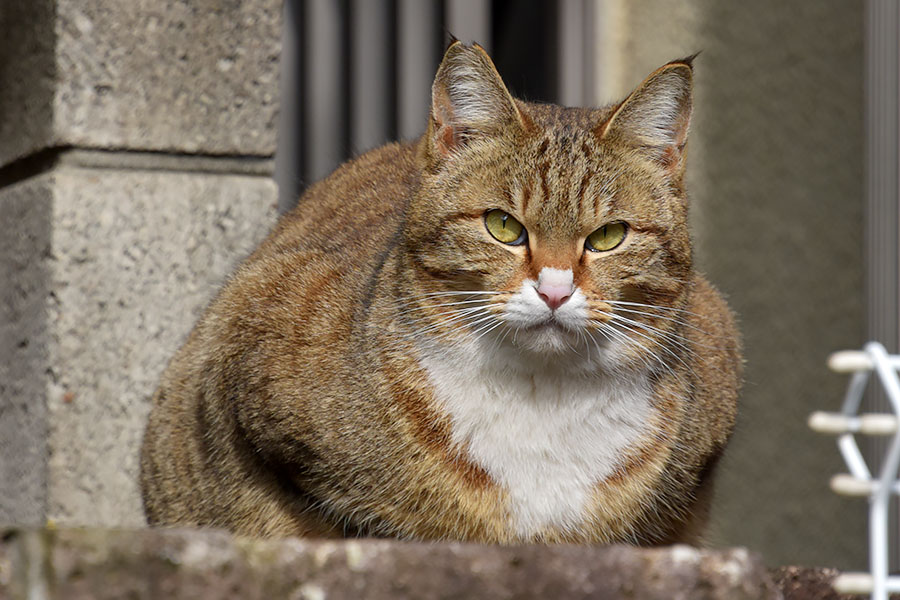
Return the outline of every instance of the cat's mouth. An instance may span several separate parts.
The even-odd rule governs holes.
[[[552,315],[543,321],[525,326],[523,329],[532,331],[553,330],[569,333],[573,333],[572,328],[558,319],[558,318]]]
[[[544,354],[557,354],[571,349],[576,345],[578,340],[577,331],[552,315],[543,321],[519,327],[515,339],[515,344],[521,348]]]

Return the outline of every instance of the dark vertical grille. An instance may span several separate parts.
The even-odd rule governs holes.
[[[429,111],[431,82],[450,34],[466,42],[476,41],[489,50],[512,93],[529,100],[579,105],[592,103],[592,22],[588,0],[286,0],[281,112],[276,178],[280,187],[280,205],[283,211],[293,206],[305,187],[326,175],[345,160],[393,139],[413,139],[423,132]]]
[[[395,68],[397,49],[396,0],[354,0],[351,5],[350,74],[350,86],[354,93],[348,94],[350,101],[350,155],[357,155],[397,137],[397,72]]]
[[[554,102],[558,96],[557,66],[558,32],[558,5],[557,1],[532,0],[495,0],[492,5],[493,60],[513,95],[529,101]]]

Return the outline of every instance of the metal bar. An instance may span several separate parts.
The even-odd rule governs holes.
[[[284,26],[282,43],[280,83],[280,102],[277,147],[275,162],[275,179],[279,188],[279,210],[284,213],[295,205],[300,192],[302,155],[301,106],[302,99],[301,90],[302,77],[301,68],[301,11],[300,0],[286,0],[283,6]]]
[[[811,415],[808,421],[810,428],[820,433],[830,434],[859,433],[866,435],[891,435],[897,432],[900,421],[896,415],[884,414],[861,414],[857,416],[848,416],[841,413],[833,413],[818,411]]]
[[[879,485],[874,493],[870,507],[871,549],[870,561],[874,580],[873,599],[887,599],[886,583],[889,569],[888,532],[889,521],[888,514],[892,484],[896,480],[900,466],[900,435],[895,435],[891,443],[886,457],[883,463],[879,480]],[[865,348],[875,362],[875,368],[880,378],[887,397],[896,415],[900,415],[900,381],[885,349],[880,343],[870,342]]]
[[[424,130],[430,110],[431,85],[439,60],[436,49],[438,48],[440,16],[437,3],[430,0],[400,0],[398,4],[398,105],[397,110],[398,134],[401,139],[413,139],[419,136]]]
[[[838,442],[838,447],[841,454],[854,476],[861,479],[871,479],[871,475],[866,462],[852,434],[846,434],[839,437]],[[857,415],[871,372],[867,370],[862,370],[854,373],[850,380],[841,411],[847,417]]]
[[[865,59],[866,63],[866,197],[865,238],[867,262],[868,338],[880,340],[890,352],[897,352],[900,341],[900,232],[900,220],[898,170],[900,162],[900,130],[898,120],[900,109],[900,5],[894,0],[868,0],[866,7]]]
[[[345,159],[346,119],[346,88],[345,84],[346,64],[344,29],[346,3],[332,0],[306,0],[303,27],[305,42],[303,50],[304,72],[304,146],[305,150],[303,175],[306,183],[311,183],[325,177]]]
[[[585,8],[585,0],[560,0],[558,7],[559,12],[558,25],[559,52],[558,56],[559,90],[559,103],[565,106],[584,106],[589,89],[585,85],[586,59],[589,54],[586,47],[585,32],[586,13]]]
[[[866,338],[880,340],[892,354],[900,351],[900,211],[898,173],[900,158],[900,88],[900,7],[895,0],[867,0],[865,7],[865,72],[865,204],[864,213]],[[867,440],[864,449],[870,463],[876,466],[886,450],[886,439]],[[890,531],[892,570],[900,570],[900,532],[895,528]],[[887,402],[881,390],[873,389],[867,396],[867,411],[882,412]],[[892,513],[897,516],[898,502],[894,499]]]
[[[353,0],[351,7],[351,41],[350,144],[352,153],[359,153],[383,144],[394,136],[394,106],[395,100],[393,4],[392,0]]]
[[[874,588],[872,575],[868,573],[847,572],[841,574],[834,579],[831,586],[840,594],[871,594]],[[886,582],[886,591],[891,592],[900,592],[900,577],[889,577]]]
[[[839,494],[869,497],[869,558],[870,574],[851,573],[842,575],[835,583],[835,588],[847,593],[871,593],[872,600],[888,600],[888,591],[900,591],[893,587],[900,579],[889,577],[890,562],[894,554],[890,546],[891,541],[890,514],[894,497],[900,494],[900,451],[900,374],[897,367],[898,355],[889,355],[883,344],[874,341],[866,344],[862,352],[842,352],[833,354],[828,365],[840,372],[853,372],[840,413],[813,413],[808,422],[814,430],[825,433],[841,433],[838,442],[840,451],[852,474],[836,474],[831,481],[831,489]],[[881,462],[878,478],[873,478],[856,442],[854,432],[874,436],[892,433],[888,449]],[[858,414],[869,376],[877,376],[892,414]]]
[[[864,370],[871,371],[875,368],[874,363],[871,358],[866,352],[860,351],[839,351],[830,355],[828,359],[828,365],[831,370],[838,373],[851,373]],[[900,356],[888,356],[888,362],[893,368],[900,370]]]

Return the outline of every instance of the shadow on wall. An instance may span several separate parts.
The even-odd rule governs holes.
[[[46,506],[34,499],[43,498],[47,480],[48,437],[46,404],[33,401],[43,397],[52,373],[48,373],[48,307],[44,300],[49,297],[52,285],[46,262],[51,252],[52,218],[52,199],[49,189],[39,185],[34,196],[18,191],[0,199],[0,280],[3,290],[0,296],[0,456],[15,456],[15,460],[0,460],[0,481],[8,491],[0,494],[0,514],[17,523],[42,524]],[[29,81],[31,85],[5,86],[0,95],[0,158],[0,167],[13,162],[13,167],[0,170],[0,190],[32,175],[42,167],[43,160],[22,164],[13,161],[36,150],[53,137],[51,103],[56,66],[51,54],[56,41],[55,6],[40,2],[11,2],[0,7],[0,23],[32,23],[32,27],[4,27],[3,59],[0,63],[0,82]]]

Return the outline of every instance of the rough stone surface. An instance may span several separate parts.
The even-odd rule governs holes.
[[[386,599],[416,599],[423,600],[481,598],[512,599],[612,599],[629,598],[677,600],[725,599],[730,600],[782,598],[759,559],[745,550],[701,551],[683,546],[651,550],[620,546],[609,547],[543,546],[506,547],[459,544],[425,544],[380,540],[329,541],[306,540],[258,541],[207,531],[143,531],[67,530],[55,532],[21,532],[11,537],[7,545],[33,544],[16,554],[15,576],[30,568],[32,573],[42,571],[55,599],[247,598],[294,598],[299,600]],[[36,535],[43,547],[33,547]]]
[[[831,568],[809,568],[793,566],[786,566],[771,570],[770,572],[777,587],[782,590],[785,600],[857,600],[861,596],[839,594],[832,587],[832,581],[840,574],[838,570]]]
[[[275,149],[282,2],[278,0],[130,0],[125,11],[119,0],[6,0],[0,4],[0,22],[5,33],[0,42],[0,136],[0,166],[46,147],[60,146],[272,156]]]
[[[262,177],[87,168],[60,166],[50,172],[0,190],[0,223],[17,223],[0,237],[0,267],[5,285],[0,288],[0,475],[5,483],[0,491],[0,523],[42,523],[47,518],[60,524],[130,526],[144,523],[137,488],[138,449],[151,395],[161,371],[228,272],[256,246],[274,222],[278,190],[270,179]]]
[[[861,347],[864,328],[863,232],[863,2],[784,3],[777,0],[732,3],[709,0],[674,4],[665,0],[621,3],[626,14],[619,28],[624,85],[632,86],[665,61],[703,51],[695,62],[695,111],[689,144],[688,177],[697,264],[726,295],[738,315],[745,342],[745,380],[735,435],[719,466],[710,540],[722,545],[745,545],[762,554],[770,564],[822,564],[856,571],[866,566],[866,501],[832,494],[827,485],[832,474],[846,470],[832,438],[811,432],[805,422],[813,410],[837,410],[848,380],[829,372],[825,362],[830,351]]]
[[[45,400],[45,374],[48,364],[46,301],[50,296],[50,270],[47,260],[50,249],[52,199],[46,181],[35,181],[24,187],[0,190],[0,222],[4,230],[0,234],[0,309],[0,483],[0,521],[32,525],[42,524],[46,516],[46,484],[48,455],[47,436],[47,406]]]

